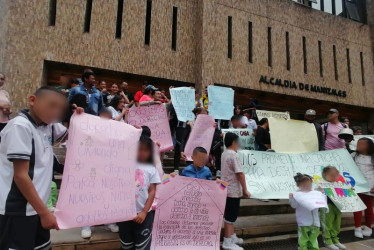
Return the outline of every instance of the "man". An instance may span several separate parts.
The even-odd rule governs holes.
[[[98,115],[100,110],[104,107],[102,93],[94,86],[95,84],[95,76],[93,72],[87,72],[83,73],[82,78],[83,84],[79,86],[74,88],[70,91],[69,97],[68,99],[70,104],[73,97],[78,94],[82,94],[86,96],[87,100],[87,106],[85,109],[85,113],[91,114],[94,115]]]
[[[255,120],[251,119],[252,111],[250,110],[246,110],[243,112],[243,116],[242,121],[246,127],[247,128],[249,128],[253,130],[253,134],[255,137],[257,129],[257,124]]]
[[[313,123],[315,127],[317,135],[319,148],[319,151],[321,151],[325,150],[325,142],[321,125],[319,123],[315,122],[316,116],[316,111],[312,109],[310,109],[306,111],[304,117],[306,122]]]
[[[325,149],[328,150],[344,148],[345,144],[344,140],[340,139],[339,136],[340,129],[347,128],[347,126],[339,121],[339,111],[336,109],[330,109],[328,112],[327,117],[329,121],[329,122],[324,124],[322,127],[325,140]]]
[[[131,107],[134,103],[134,95],[132,93],[128,92],[128,83],[126,82],[122,82],[121,86],[122,88],[122,93],[127,96],[127,98],[129,102],[128,106],[130,106]]]
[[[98,90],[100,90],[102,94],[107,93],[107,85],[105,81],[104,80],[100,80],[98,84]]]
[[[134,102],[137,108],[138,107],[140,106],[140,102],[139,102],[141,98],[142,97],[145,90],[148,85],[148,82],[146,81],[144,81],[141,86],[141,90],[137,91],[134,98]]]
[[[259,128],[258,126],[257,132],[255,137],[255,141],[258,149],[258,151],[266,151],[270,149],[271,149],[271,140],[269,130],[269,123],[267,118],[262,118],[259,123]]]

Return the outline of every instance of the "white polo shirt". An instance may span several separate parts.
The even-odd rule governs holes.
[[[45,204],[47,203],[50,193],[53,170],[53,151],[52,140],[57,141],[63,138],[67,132],[66,128],[60,124],[37,125],[25,109],[15,118],[9,121],[7,125],[0,134],[0,214],[3,215],[29,216],[37,214],[33,208],[24,197],[13,180],[14,176],[13,160],[25,160],[29,161],[29,175],[35,187],[38,194]]]

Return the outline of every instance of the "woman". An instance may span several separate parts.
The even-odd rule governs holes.
[[[9,120],[9,115],[13,114],[12,113],[11,106],[10,97],[9,93],[5,90],[4,89],[5,80],[5,76],[4,74],[0,72],[0,131],[6,126]]]
[[[119,88],[117,84],[115,83],[113,83],[110,89],[110,95],[109,93],[103,94],[104,103],[107,105],[109,105],[112,100],[115,96],[119,94]]]
[[[123,96],[117,95],[113,97],[109,105],[108,104],[108,109],[112,114],[112,119],[117,121],[121,121],[124,122],[124,120],[127,110],[125,107],[125,100]]]
[[[258,151],[266,151],[270,149],[271,149],[271,140],[269,130],[269,123],[267,118],[262,118],[259,123],[259,124],[255,138],[255,141],[258,148]]]

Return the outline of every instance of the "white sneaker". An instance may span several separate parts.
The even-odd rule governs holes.
[[[339,248],[337,246],[333,245],[326,245],[326,248],[332,250],[339,250]]]
[[[239,246],[234,243],[233,244],[232,238],[224,238],[223,244],[222,245],[222,249],[227,250],[243,250],[243,248]]]
[[[341,243],[336,243],[335,246],[339,248],[337,249],[342,249],[342,250],[346,249],[345,245],[344,245]]]
[[[110,231],[114,233],[118,233],[119,232],[119,228],[117,224],[113,223],[112,224],[108,224],[107,227]]]
[[[372,229],[366,226],[364,226],[362,231],[362,235],[366,237],[370,237],[372,234]]]
[[[237,237],[236,233],[235,235],[234,233],[231,237],[233,243],[236,244],[243,244],[244,240],[241,238]]]
[[[354,230],[354,236],[358,238],[363,238],[363,235],[362,228],[360,227],[356,228]]]
[[[86,229],[82,229],[81,232],[81,237],[85,239],[90,238],[91,238],[92,234],[92,233],[91,229],[85,228]]]

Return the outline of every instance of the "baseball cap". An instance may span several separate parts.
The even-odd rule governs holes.
[[[312,109],[308,109],[305,113],[306,116],[316,116],[316,111]]]
[[[340,112],[336,109],[332,108],[333,109],[329,109],[328,113],[338,113]]]
[[[153,85],[149,85],[146,87],[146,91],[148,89],[155,90],[153,91],[159,90]]]

